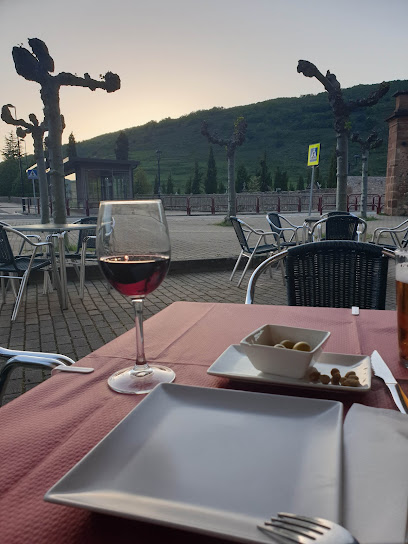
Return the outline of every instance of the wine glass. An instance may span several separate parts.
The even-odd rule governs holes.
[[[109,378],[108,383],[111,388],[119,393],[138,394],[148,393],[159,383],[171,382],[176,378],[173,370],[160,364],[150,365],[146,362],[144,350],[143,323],[143,310],[144,298],[161,284],[167,273],[170,263],[170,242],[167,223],[161,200],[144,200],[128,201],[104,201],[100,203],[96,233],[96,249],[99,264],[104,275],[110,284],[120,293],[130,297],[135,309],[136,341],[136,361],[134,366],[116,372]]]

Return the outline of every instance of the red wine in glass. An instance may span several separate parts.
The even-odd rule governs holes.
[[[169,256],[161,255],[125,255],[123,256],[113,256],[101,257],[99,262],[103,273],[108,281],[117,291],[126,296],[132,297],[145,296],[149,294],[159,286],[165,278],[170,264],[170,260]]]
[[[163,282],[169,268],[171,255],[170,239],[164,209],[161,200],[126,200],[124,201],[104,201],[100,203],[96,233],[96,251],[101,270],[108,281],[117,291],[130,299],[135,310],[136,357],[133,366],[118,370],[108,378],[109,387],[118,393],[143,394],[150,392],[157,384],[174,382],[175,374],[173,370],[157,361],[149,364],[146,359],[144,349],[143,318],[144,299]]]

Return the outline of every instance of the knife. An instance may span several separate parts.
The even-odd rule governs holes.
[[[371,356],[371,364],[375,375],[383,380],[390,391],[394,401],[398,408],[403,413],[408,414],[408,399],[395,379],[390,370],[378,352],[374,350]]]

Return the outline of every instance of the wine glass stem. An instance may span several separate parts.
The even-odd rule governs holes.
[[[135,311],[135,319],[136,341],[136,360],[135,365],[133,369],[134,372],[141,373],[142,375],[146,375],[152,372],[152,371],[146,361],[145,357],[144,346],[143,323],[143,309],[144,301],[143,297],[138,299],[132,299]]]

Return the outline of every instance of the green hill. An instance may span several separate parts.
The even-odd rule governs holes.
[[[195,159],[205,175],[210,145],[200,132],[202,120],[207,120],[211,132],[216,130],[221,137],[230,137],[235,119],[243,115],[248,124],[246,141],[236,152],[236,167],[243,162],[251,176],[257,171],[259,161],[266,150],[268,165],[273,174],[278,166],[288,173],[290,182],[296,182],[301,174],[305,179],[311,170],[306,167],[308,146],[317,142],[321,142],[320,179],[324,183],[328,173],[330,160],[335,146],[335,133],[333,127],[333,118],[326,91],[316,95],[306,95],[299,98],[280,98],[233,108],[216,108],[194,112],[176,119],[167,118],[159,122],[152,121],[142,126],[126,129],[130,149],[129,158],[139,160],[152,185],[157,171],[156,149],[161,149],[161,179],[164,183],[171,172],[176,190],[183,193],[187,181],[193,173]],[[388,125],[384,120],[393,113],[395,106],[395,91],[408,89],[408,81],[392,81],[389,93],[374,107],[362,109],[351,115],[352,132],[359,132],[364,139],[375,128],[384,142],[381,147],[370,152],[369,175],[385,176],[388,135]],[[115,158],[114,149],[118,132],[99,136],[83,142],[77,142],[78,155],[84,157]],[[349,151],[350,175],[359,175],[361,171],[360,150],[358,145],[350,142]],[[227,174],[225,151],[218,146],[213,146],[219,179],[226,184]],[[347,99],[365,98],[378,85],[359,85],[343,91]]]

